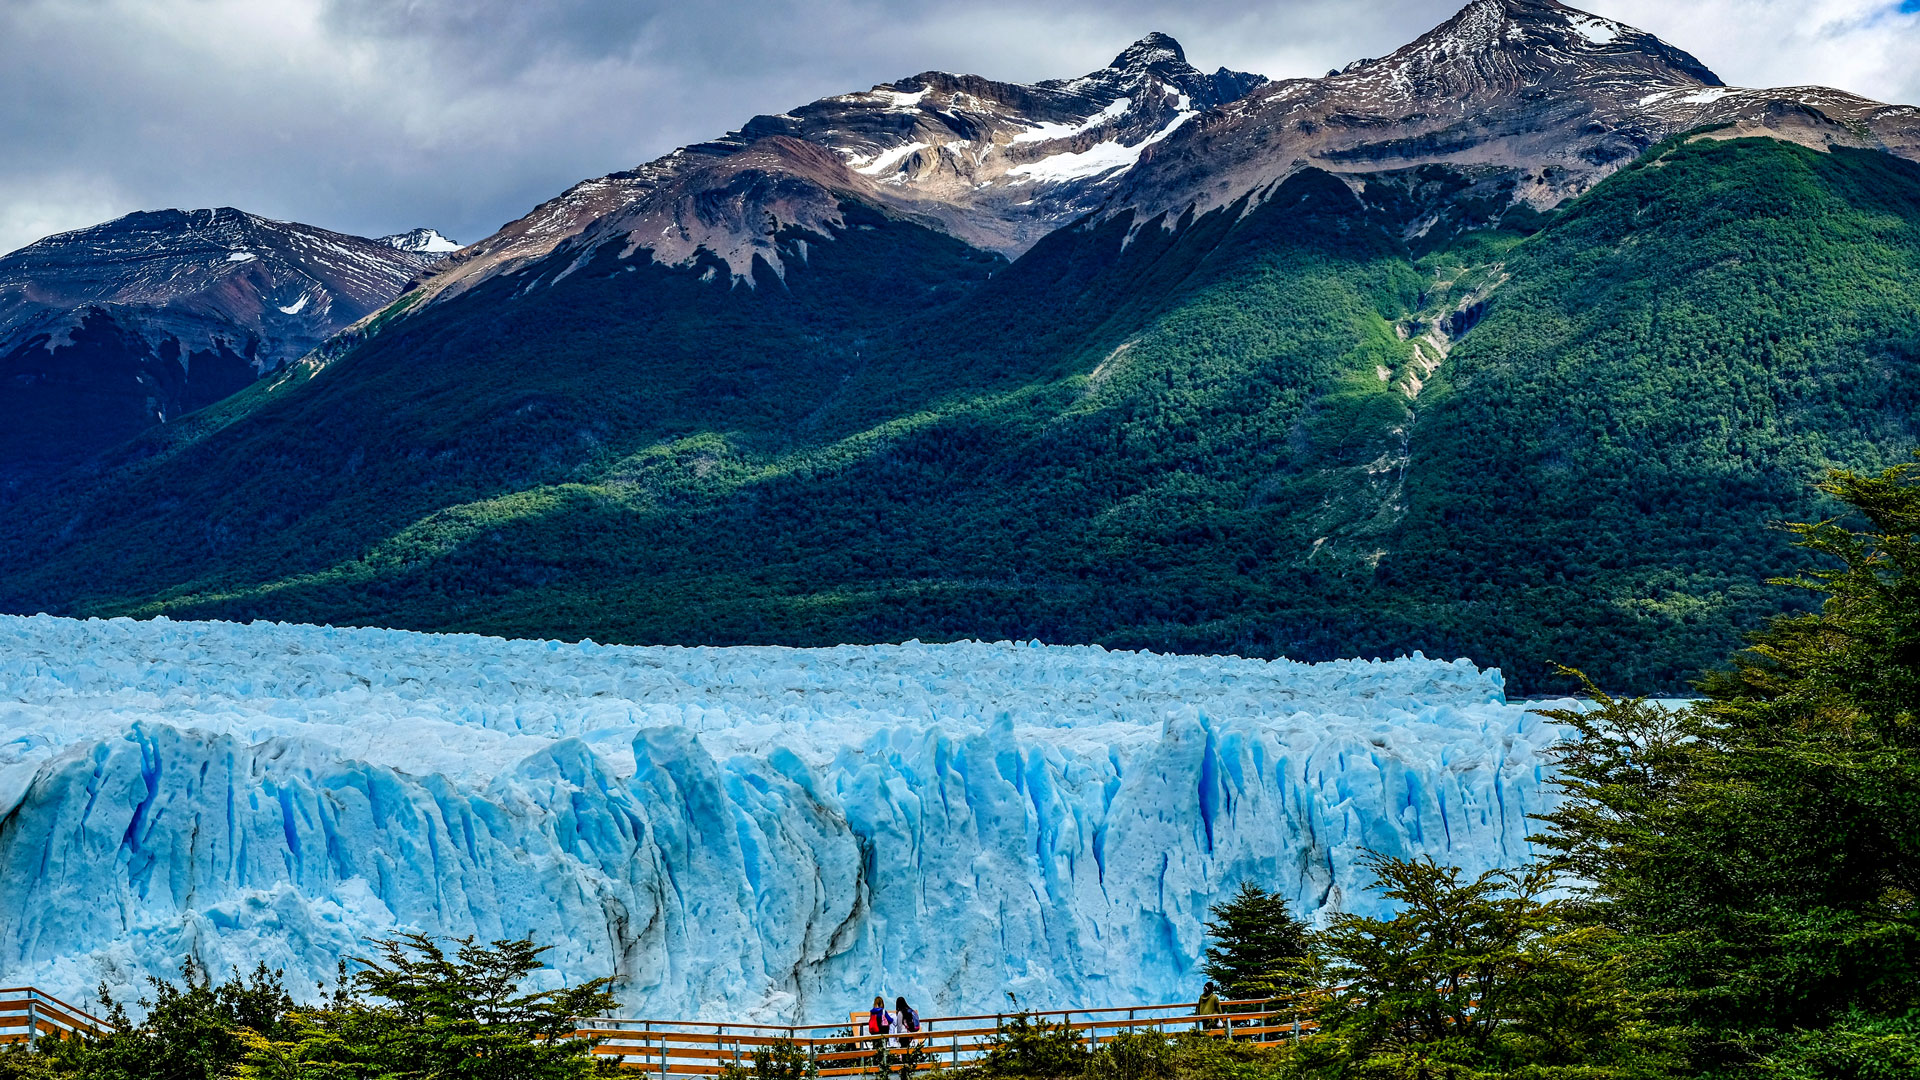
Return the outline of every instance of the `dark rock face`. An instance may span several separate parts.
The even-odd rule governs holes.
[[[87,309],[58,341],[37,333],[0,356],[0,409],[9,418],[0,435],[0,482],[11,482],[56,470],[89,451],[122,441],[146,427],[214,402],[249,385],[256,376],[257,342],[246,341],[238,354],[229,342],[217,339],[208,349],[184,352],[178,338],[168,337],[157,344],[125,327],[103,308]]]
[[[0,451],[0,489],[57,469],[142,430],[218,400],[311,350],[334,333],[386,306],[440,255],[224,209],[144,212],[91,228],[51,237],[0,258]]]

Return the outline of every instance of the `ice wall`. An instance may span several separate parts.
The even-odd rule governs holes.
[[[567,979],[617,974],[626,1005],[649,1016],[835,1019],[879,993],[908,995],[928,1014],[1030,1005],[1096,1005],[1191,997],[1207,908],[1248,878],[1285,893],[1306,913],[1377,907],[1355,862],[1363,849],[1432,855],[1475,871],[1527,857],[1528,816],[1545,806],[1540,751],[1556,732],[1503,697],[1499,672],[1420,659],[1311,665],[1000,643],[791,649],[636,648],[284,625],[70,620],[0,616],[0,984],[32,983],[74,1001],[102,980],[123,990],[193,954],[210,968],[283,966],[296,989],[332,976],[337,958],[395,930],[539,939]]]

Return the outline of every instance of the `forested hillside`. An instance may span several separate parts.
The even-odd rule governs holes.
[[[1873,151],[1822,153],[1766,139],[1671,141],[1550,218],[1452,196],[1466,181],[1434,168],[1353,185],[1314,170],[1194,221],[1093,220],[1055,233],[1013,264],[854,202],[834,236],[788,234],[783,273],[762,266],[751,288],[700,264],[682,270],[623,259],[613,250],[537,292],[502,278],[394,323],[317,374],[264,385],[192,423],[124,451],[105,473],[11,512],[0,528],[0,588],[8,609],[332,621],[634,642],[783,643],[1012,637],[1309,658],[1423,651],[1501,665],[1520,688],[1540,685],[1550,660],[1580,664],[1608,685],[1670,691],[1725,654],[1764,608],[1762,580],[1793,565],[1786,541],[1760,525],[1819,513],[1803,493],[1825,464],[1876,467],[1912,449],[1920,347],[1920,167]],[[1401,239],[1437,197],[1447,197],[1447,227]]]
[[[1809,484],[1834,465],[1873,470],[1908,459],[1920,427],[1920,166],[1884,155],[1838,149],[1826,154],[1771,140],[1693,140],[1663,144],[1499,260],[1507,280],[1428,390],[1413,441],[1408,515],[1375,583],[1381,597],[1422,598],[1430,615],[1415,621],[1442,652],[1523,658],[1570,657],[1639,688],[1674,688],[1780,602],[1763,581],[1796,565],[1775,522],[1813,519],[1836,511],[1811,499]]]

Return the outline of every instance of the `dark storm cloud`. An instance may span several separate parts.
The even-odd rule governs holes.
[[[680,0],[0,0],[0,250],[143,207],[228,205],[369,235],[428,223],[464,241],[476,239],[576,180],[625,167],[737,126],[750,116],[935,68],[1024,81],[1085,73],[1150,29],[1174,33],[1195,64],[1301,76],[1388,51],[1443,19],[1465,0],[1059,0],[1049,5],[867,0]],[[1899,0],[1594,0],[1589,7],[1651,30],[1699,55],[1731,82],[1748,85],[1824,82],[1893,101],[1920,99],[1920,17],[1901,13]]]

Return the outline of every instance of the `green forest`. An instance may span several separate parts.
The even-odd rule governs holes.
[[[1203,968],[1221,992],[1200,1001],[1202,1031],[1137,1033],[1094,1042],[1072,1026],[1032,1014],[1002,1022],[983,1057],[928,1076],[985,1080],[1890,1080],[1920,1075],[1920,581],[1920,465],[1906,463],[1875,473],[1830,473],[1820,490],[1844,515],[1791,527],[1803,571],[1779,583],[1811,601],[1776,615],[1702,685],[1703,699],[1674,710],[1584,684],[1593,708],[1552,712],[1568,733],[1557,749],[1559,806],[1539,819],[1539,861],[1469,879],[1450,866],[1376,856],[1368,863],[1392,916],[1336,915],[1314,930],[1256,881],[1214,908]],[[216,984],[187,964],[180,984],[156,979],[137,1022],[102,989],[115,1030],[97,1039],[50,1039],[0,1053],[3,1080],[563,1080],[617,1072],[571,1022],[613,1007],[606,981],[536,994],[521,990],[542,952],[533,942],[452,943],[406,936],[381,943],[318,1002],[298,1003],[267,969]],[[819,1064],[787,1043],[724,1066],[727,1080],[804,1080]],[[1244,1034],[1269,1012],[1310,1022],[1299,1037],[1225,1038],[1238,1011]],[[884,1062],[898,1076],[920,1059],[905,1053]]]
[[[1352,182],[1307,169],[1261,197],[1181,220],[1091,219],[1053,234],[1014,263],[855,203],[832,237],[787,232],[781,261],[738,281],[718,261],[677,270],[605,251],[554,285],[544,264],[385,321],[321,370],[296,370],[119,448],[59,485],[0,508],[0,611],[309,621],[634,643],[765,644],[1021,639],[1310,660],[1424,653],[1503,667],[1512,691],[1555,690],[1554,662],[1572,664],[1625,693],[1677,693],[1721,661],[1776,605],[1763,583],[1794,565],[1789,536],[1768,526],[1832,511],[1812,486],[1829,466],[1876,470],[1912,451],[1920,389],[1920,166],[1877,153],[1695,135],[1672,139],[1550,216],[1462,195],[1464,179],[1438,168]],[[1437,205],[1458,225],[1406,241],[1408,222]]]

